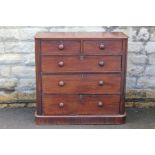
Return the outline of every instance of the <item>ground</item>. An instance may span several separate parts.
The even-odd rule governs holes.
[[[121,125],[36,125],[34,121],[34,113],[35,109],[33,108],[2,108],[4,109],[0,109],[0,128],[7,129],[32,129],[36,128],[49,129],[148,129],[155,128],[155,108],[146,108],[142,109],[134,108],[127,108],[127,119],[125,124]]]

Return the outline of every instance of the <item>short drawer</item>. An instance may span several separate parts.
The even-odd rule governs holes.
[[[43,113],[47,115],[54,115],[56,114],[61,115],[70,114],[68,115],[81,114],[83,115],[88,114],[118,114],[119,112],[119,108],[120,96],[118,95],[44,95],[43,98]]]
[[[63,94],[103,94],[120,93],[120,88],[121,76],[117,74],[116,75],[104,74],[103,75],[99,74],[80,74],[76,75],[72,74],[74,75],[43,75],[42,77],[42,81],[43,93],[47,94],[49,93],[56,94],[54,93]]]
[[[46,41],[48,40],[44,41],[45,40],[41,41],[41,51],[43,55],[47,55],[45,54],[52,55],[59,55],[74,54],[78,54],[80,51],[80,46],[81,48],[80,41],[67,41],[63,40],[65,41],[58,40],[56,41],[54,40],[50,41],[52,40]]]
[[[76,72],[99,72],[103,73],[104,72],[121,72],[121,56],[42,56],[42,72],[45,73],[57,73]]]
[[[83,49],[85,54],[100,54],[98,55],[103,54],[122,54],[122,40],[96,40],[98,41],[94,40],[95,41],[90,40],[92,41],[84,41],[83,46],[84,46]]]

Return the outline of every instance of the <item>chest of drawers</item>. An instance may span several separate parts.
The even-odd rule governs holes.
[[[112,124],[120,124],[125,122],[126,115],[124,105],[126,73],[127,51],[127,36],[119,32],[108,33],[94,32],[66,32],[55,32],[51,33],[37,33],[35,37],[35,47],[36,69],[36,81],[37,109],[35,115],[36,124]]]

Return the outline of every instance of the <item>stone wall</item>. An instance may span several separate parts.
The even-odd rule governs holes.
[[[0,101],[1,107],[10,106],[15,106],[11,103],[16,103],[16,105],[21,106],[26,106],[35,101],[35,72],[34,49],[34,36],[36,32],[57,31],[69,32],[70,31],[74,32],[83,31],[89,31],[103,32],[108,31],[110,32],[115,31],[119,31],[123,32],[129,36],[128,55],[127,83],[127,91],[126,95],[127,101],[127,105],[136,105],[135,101],[137,98],[144,99],[141,103],[141,106],[144,106],[148,104],[145,101],[146,98],[150,100],[149,105],[152,106],[155,104],[151,101],[154,101],[155,95],[155,27],[119,27],[115,26],[111,27],[62,27],[28,27],[0,27]],[[146,103],[142,104],[144,100],[144,102]]]

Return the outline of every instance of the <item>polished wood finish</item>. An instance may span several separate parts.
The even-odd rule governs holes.
[[[60,40],[54,41],[49,40],[51,41],[42,41],[41,44],[41,48],[42,54],[60,55],[73,54],[78,54],[80,51],[80,41],[64,41]]]
[[[95,32],[55,32],[51,33],[37,33],[35,37],[36,70],[37,92],[37,110],[35,115],[36,123],[39,124],[120,124],[125,122],[125,117],[126,117],[124,105],[126,73],[127,59],[127,36],[120,32],[107,33]]]
[[[114,39],[126,39],[128,38],[124,33],[120,32],[111,32],[113,33],[105,32],[49,32],[51,33],[47,32],[38,32],[35,36],[36,39],[46,39],[53,40],[58,39],[63,40],[70,39],[72,40],[79,39],[77,40],[82,39],[87,39],[89,40],[94,39],[92,40],[97,39],[111,39],[109,40]]]
[[[35,39],[35,54],[36,70],[36,84],[37,82],[36,87],[36,94],[37,110],[37,114],[40,115],[42,114],[42,95],[41,97],[42,91],[42,87],[41,72],[41,46],[40,48],[41,43],[40,39]]]
[[[124,123],[125,123],[126,119],[126,113],[122,114],[110,115],[38,115],[36,112],[35,114],[35,118],[36,124],[40,125],[41,124],[68,124],[66,125],[73,124],[82,124],[87,125],[85,124],[93,125],[97,125],[108,124],[106,125],[113,124],[118,125]]]
[[[121,54],[122,52],[122,40],[114,40],[116,41],[110,40],[101,40],[93,41],[95,40],[91,41],[93,40],[89,41],[84,41],[83,46],[85,55],[86,54]]]
[[[45,73],[64,73],[69,72],[67,73],[79,72],[77,73],[83,72],[87,73],[92,72],[98,72],[102,73],[107,72],[121,72],[121,56],[42,56],[42,72]]]
[[[119,108],[120,96],[118,95],[44,95],[43,100],[43,113],[46,115],[63,115],[67,114],[72,115],[78,114],[76,115],[83,114],[81,115],[100,114],[119,114]]]
[[[43,75],[42,78],[42,87],[43,93],[48,94],[115,94],[113,93],[118,94],[121,92],[120,91],[121,76],[119,75],[92,74],[79,74],[77,75]],[[100,83],[102,80],[104,83],[102,86]]]

